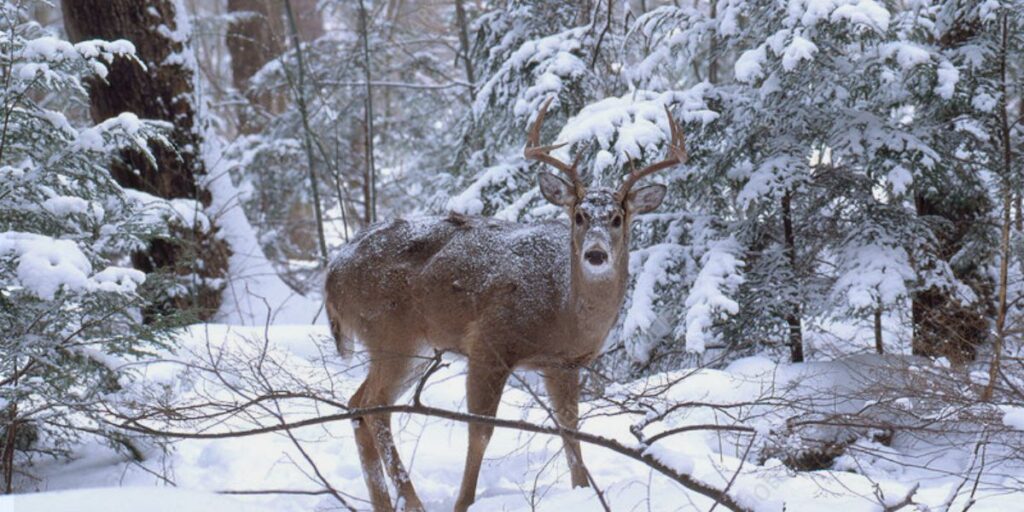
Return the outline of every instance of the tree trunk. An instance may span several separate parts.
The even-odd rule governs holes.
[[[315,169],[315,159],[312,139],[313,135],[309,120],[309,112],[305,99],[305,68],[302,49],[299,39],[298,27],[291,0],[284,1],[289,27],[290,37],[297,61],[297,81],[293,88],[296,93],[296,101],[303,124],[304,136],[304,146],[307,157],[308,169],[319,244],[321,266],[326,267],[328,258],[328,254],[324,232],[323,221],[317,175]]]
[[[296,20],[297,29],[300,40],[307,42],[313,41],[324,35],[323,20],[322,15],[317,8],[318,0],[290,0]],[[273,0],[275,4],[280,4],[280,0]]]
[[[458,34],[460,45],[460,55],[463,62],[466,78],[470,85],[469,88],[470,102],[474,101],[476,93],[475,86],[476,79],[472,60],[470,56],[471,50],[469,39],[469,33],[468,24],[464,7],[463,0],[455,0],[456,19]]]
[[[1000,82],[1001,94],[998,107],[999,127],[999,140],[1001,148],[1003,181],[1002,185],[1003,205],[999,255],[998,291],[997,300],[996,337],[989,372],[989,379],[980,398],[983,402],[991,400],[1000,369],[1002,353],[1007,335],[1006,324],[1009,304],[1007,295],[1009,263],[1011,256],[1010,236],[1012,228],[1013,188],[1013,176],[1014,164],[1011,146],[1012,142],[1008,100],[1009,92],[1008,83],[1010,79],[1008,75],[1009,29],[1007,15],[1002,16],[1000,55]]]
[[[16,444],[18,424],[18,403],[15,401],[7,405],[4,412],[8,417],[5,423],[6,427],[0,431],[4,435],[0,439],[0,443],[2,443],[2,451],[0,451],[0,483],[2,487],[0,494],[13,494],[14,466],[14,457],[16,449]],[[18,369],[15,365],[15,375]],[[17,385],[16,378],[13,384]]]
[[[1015,192],[1014,206],[1016,222],[1015,228],[1020,233],[1024,233],[1024,191],[1020,190],[1024,187],[1024,168],[1020,168],[1016,177],[1011,176],[1011,180],[1015,180],[1017,184]],[[1018,101],[1018,119],[1024,120],[1024,101]]]
[[[882,307],[880,306],[875,309],[873,316],[874,326],[875,349],[877,354],[884,354],[884,349],[882,325]]]
[[[283,98],[266,93],[258,94],[251,90],[249,81],[263,66],[283,53],[288,32],[284,25],[285,14],[281,0],[228,0],[227,7],[232,16],[228,27],[226,40],[228,50],[231,56],[232,80],[233,87],[247,98],[251,106],[256,106],[271,114],[280,114],[285,108]],[[317,0],[293,0],[292,5],[300,40],[312,41],[324,35],[322,14],[317,10]],[[263,117],[247,107],[240,110],[238,131],[243,134],[257,133],[264,128]]]
[[[269,94],[257,94],[250,90],[249,80],[269,61],[282,53],[280,37],[283,33],[280,14],[272,7],[270,0],[228,0],[227,4],[231,19],[227,29],[226,44],[231,57],[232,83],[234,88],[245,96],[251,104],[269,112],[274,112],[274,98]],[[247,105],[238,111],[238,131],[243,134],[250,134],[258,132],[263,128],[262,118]]]
[[[73,42],[95,39],[111,40],[126,39],[134,44],[137,56],[146,68],[131,60],[120,58],[114,60],[105,79],[89,81],[89,93],[92,118],[96,123],[128,111],[142,118],[171,122],[174,129],[167,135],[173,147],[150,140],[149,148],[156,160],[155,167],[141,151],[125,149],[111,165],[111,175],[123,186],[164,198],[190,198],[208,207],[212,198],[201,182],[206,170],[201,154],[202,140],[194,106],[194,74],[187,44],[188,35],[177,21],[187,16],[181,3],[171,0],[63,0],[62,5],[66,32]],[[177,275],[189,284],[191,296],[168,296],[150,313],[191,310],[201,318],[209,318],[219,307],[229,251],[226,243],[215,236],[217,228],[212,225],[210,231],[180,228],[170,238],[153,240],[147,250],[134,253],[132,259],[135,267],[147,273],[161,271]]]
[[[371,68],[372,64],[369,48],[369,22],[367,10],[363,0],[359,0],[359,28],[364,60],[364,76],[366,84],[364,111],[365,115],[364,122],[365,162],[364,185],[364,211],[366,225],[373,224],[376,220],[376,202],[377,198],[376,181],[376,173],[374,159],[374,144],[372,80]]]
[[[709,31],[708,72],[708,81],[712,84],[718,84],[718,39],[716,30]],[[718,2],[714,1],[710,3],[710,15],[711,19],[716,20],[718,16],[717,8]]]
[[[788,326],[788,341],[791,353],[791,362],[804,362],[804,354],[802,340],[801,311],[799,302],[794,301],[791,311],[785,319]],[[795,278],[798,274],[794,232],[792,223],[791,200],[791,192],[786,192],[782,199],[782,207],[785,247],[792,274]]]

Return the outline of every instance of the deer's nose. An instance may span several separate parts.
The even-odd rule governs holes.
[[[608,254],[602,250],[596,249],[594,250],[590,250],[584,253],[584,257],[588,263],[594,266],[599,266],[604,264],[608,259]]]

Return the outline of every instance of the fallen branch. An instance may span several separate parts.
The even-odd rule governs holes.
[[[415,414],[468,423],[484,424],[496,427],[535,433],[566,437],[585,443],[605,448],[642,463],[690,490],[707,497],[735,512],[748,512],[752,510],[740,504],[724,491],[677,471],[646,452],[646,446],[631,447],[611,439],[573,429],[540,425],[518,420],[512,420],[466,413],[422,405],[391,405],[353,409],[345,412],[274,425],[236,431],[205,433],[184,432],[161,430],[137,423],[130,418],[122,418],[125,422],[112,424],[118,427],[135,433],[181,439],[220,439],[245,437],[277,432],[353,419],[368,415],[396,413]]]

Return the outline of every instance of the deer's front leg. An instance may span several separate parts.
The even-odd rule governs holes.
[[[564,428],[575,430],[578,428],[578,404],[580,392],[580,377],[578,369],[551,368],[544,371],[545,384],[553,406],[559,424]],[[566,456],[570,470],[573,487],[589,487],[589,482],[583,461],[579,441],[563,436]]]
[[[495,417],[505,383],[511,371],[506,365],[470,358],[466,380],[467,390],[467,407],[468,413]],[[465,512],[474,502],[479,473],[483,456],[493,431],[493,426],[479,423],[470,423],[468,427],[469,439],[464,474],[458,498],[454,510],[458,512]]]

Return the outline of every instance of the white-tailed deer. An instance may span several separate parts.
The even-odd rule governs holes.
[[[668,159],[639,170],[633,169],[618,190],[585,187],[577,173],[578,155],[572,165],[549,155],[558,145],[540,146],[538,136],[550,99],[542,106],[529,130],[524,156],[547,164],[563,172],[568,180],[543,171],[539,175],[540,190],[547,200],[568,210],[570,226],[561,221],[521,224],[460,215],[389,221],[372,226],[339,251],[332,262],[326,282],[326,309],[340,353],[347,355],[354,337],[360,340],[369,354],[369,373],[348,404],[355,409],[391,404],[420,377],[425,354],[434,349],[455,351],[468,357],[467,408],[473,414],[495,416],[507,377],[517,366],[541,370],[558,421],[563,428],[577,429],[580,367],[594,360],[619,313],[627,284],[630,219],[659,207],[667,189],[661,184],[632,189],[639,179],[687,159],[681,129],[668,114],[672,134]],[[423,507],[396,450],[387,413],[354,421],[355,438],[374,510],[393,510],[383,473],[387,470],[399,493],[398,508],[421,511]],[[470,424],[464,476],[454,510],[465,511],[474,501],[480,465],[494,427],[476,423]],[[573,486],[589,486],[578,441],[564,440]]]

